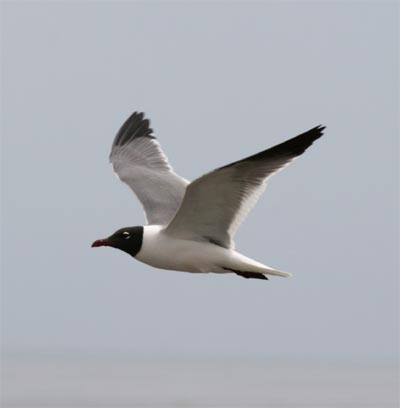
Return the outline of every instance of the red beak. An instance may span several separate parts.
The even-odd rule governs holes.
[[[110,246],[112,246],[110,241],[107,239],[99,239],[92,243],[91,247]]]

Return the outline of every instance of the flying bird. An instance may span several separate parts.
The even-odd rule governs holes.
[[[266,275],[273,275],[287,277],[292,274],[271,268],[236,251],[233,239],[236,231],[265,189],[268,179],[300,155],[316,140],[322,136],[325,127],[320,125],[294,138],[251,156],[216,169],[190,182],[174,172],[151,129],[149,120],[144,118],[144,113],[134,112],[121,127],[116,136],[112,145],[110,161],[117,176],[133,190],[143,206],[146,215],[147,225],[121,228],[107,238],[95,241],[91,247],[109,246],[122,250],[138,260],[155,268],[198,273],[234,273],[245,278],[268,279]]]

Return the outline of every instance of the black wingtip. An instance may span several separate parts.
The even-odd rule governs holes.
[[[315,140],[319,138],[324,134],[324,131],[326,128],[327,127],[321,124],[320,124],[298,136],[296,137],[299,138],[305,139],[307,138],[314,141]]]
[[[319,136],[317,137],[321,137],[324,133],[325,128],[326,130],[326,126],[325,126],[321,124],[317,126],[310,130],[309,132],[315,132],[316,136],[318,134]]]
[[[294,157],[300,155],[312,145],[314,141],[320,138],[324,133],[326,127],[322,125],[319,125],[287,141],[273,147],[264,152],[274,155],[286,155]]]
[[[275,146],[236,162],[231,163],[221,168],[224,168],[237,165],[238,163],[252,161],[264,161],[268,159],[279,158],[285,158],[289,159],[297,157],[306,151],[313,143],[315,141],[321,137],[326,127],[323,125],[319,125],[295,137]]]
[[[146,120],[144,112],[139,112],[135,111],[132,115],[131,114],[121,127],[116,136],[114,141],[114,145],[120,146],[127,143],[136,138],[142,137],[155,138],[153,135],[153,130],[150,126],[150,122],[147,118]]]

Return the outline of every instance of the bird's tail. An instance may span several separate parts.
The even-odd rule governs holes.
[[[258,274],[278,276],[284,277],[288,277],[292,276],[292,274],[271,268],[271,267],[264,265],[241,254],[236,253],[235,261],[234,265],[228,266],[224,269],[237,273],[239,272],[243,274],[248,273],[254,274],[254,273]]]
[[[281,271],[273,269],[268,267],[265,267],[261,269],[259,273],[270,275],[272,275],[284,277],[290,277],[293,275],[290,273]]]
[[[287,277],[291,277],[292,275],[291,273],[280,271],[261,264],[257,263],[256,265],[252,264],[248,265],[247,271],[250,272],[276,276]]]

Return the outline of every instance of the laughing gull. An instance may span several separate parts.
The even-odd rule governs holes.
[[[110,160],[117,176],[131,188],[143,205],[147,220],[147,225],[121,228],[107,238],[95,241],[91,247],[108,246],[122,250],[143,263],[162,269],[200,273],[234,273],[245,278],[268,279],[266,275],[291,276],[288,272],[276,270],[236,252],[233,240],[236,231],[265,189],[267,180],[301,154],[317,139],[321,137],[325,127],[318,126],[285,142],[246,158],[219,168],[202,176],[191,183],[174,172],[153,133],[149,120],[144,118],[144,113],[134,112],[125,122],[114,139],[110,156]]]

